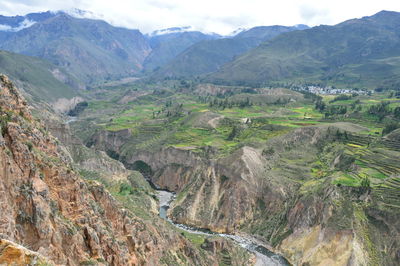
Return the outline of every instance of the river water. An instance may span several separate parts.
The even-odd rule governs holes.
[[[265,247],[256,242],[256,241],[246,237],[236,235],[224,234],[217,233],[207,230],[196,228],[181,224],[177,224],[167,217],[167,212],[175,197],[174,193],[162,190],[158,190],[159,205],[159,213],[160,217],[166,220],[178,228],[186,231],[191,233],[204,235],[211,236],[218,236],[233,240],[237,244],[251,252],[255,254],[257,259],[255,266],[289,266],[290,264],[285,258],[280,255],[274,253],[269,250]]]
[[[69,123],[73,122],[77,121],[77,117],[69,116],[67,116],[67,119],[65,123],[67,124],[71,124]]]

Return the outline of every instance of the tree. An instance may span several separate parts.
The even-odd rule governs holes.
[[[232,128],[232,129],[227,139],[228,141],[232,141],[237,135],[238,133],[238,129],[236,125],[235,124]]]
[[[369,108],[368,113],[372,115],[374,115],[378,117],[379,121],[382,121],[384,117],[390,114],[391,112],[390,108],[389,107],[390,102],[381,102],[381,103],[377,105],[373,105]]]
[[[269,157],[273,155],[274,155],[275,151],[273,147],[269,147],[268,149],[264,149],[262,153],[263,156]]]
[[[371,188],[370,179],[368,177],[364,177],[361,182],[360,187],[361,185],[361,192],[363,193],[370,190]]]
[[[321,112],[325,110],[326,106],[325,102],[321,101],[323,100],[320,100],[316,101],[315,105],[315,109]]]
[[[399,128],[400,128],[400,124],[395,122],[391,122],[387,124],[386,124],[382,131],[382,135],[384,135],[388,134],[393,131]]]
[[[400,107],[397,107],[393,110],[393,114],[395,118],[400,119]]]

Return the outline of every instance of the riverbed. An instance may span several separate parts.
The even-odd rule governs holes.
[[[204,235],[209,236],[218,236],[233,240],[237,244],[251,252],[256,255],[257,260],[255,266],[289,266],[290,264],[285,258],[280,255],[276,254],[272,252],[262,245],[258,243],[254,240],[243,236],[216,233],[211,231],[197,228],[181,224],[177,224],[167,217],[167,212],[171,204],[175,198],[175,194],[171,192],[163,190],[158,190],[159,208],[159,213],[160,217],[166,220],[172,224],[179,229],[184,230],[191,233]]]

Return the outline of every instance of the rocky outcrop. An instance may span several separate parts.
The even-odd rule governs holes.
[[[273,213],[277,210],[276,206],[281,205],[284,199],[278,186],[272,186],[266,190],[263,183],[264,166],[268,164],[259,151],[249,147],[244,147],[227,157],[218,160],[205,158],[190,150],[169,147],[162,149],[155,153],[143,151],[125,159],[125,165],[140,171],[140,165],[146,165],[151,172],[150,179],[158,187],[180,193],[169,213],[176,222],[209,229],[219,232],[234,232],[252,218],[258,201],[265,200]]]
[[[265,180],[263,176],[266,163],[265,159],[261,156],[261,152],[249,147],[244,147],[234,153],[226,158],[221,159],[209,162],[208,166],[197,166],[188,179],[187,185],[182,188],[173,208],[170,213],[178,222],[187,223],[221,232],[236,232],[247,223],[253,220],[258,205],[262,203],[271,213],[279,212],[285,198],[282,196],[281,187],[278,183],[276,185],[272,184],[268,187],[263,184]]]
[[[111,158],[103,151],[87,148],[82,141],[73,135],[70,128],[69,123],[65,123],[54,117],[47,117],[43,119],[47,130],[51,132],[52,135],[56,137],[63,148],[65,148],[67,154],[71,155],[70,160],[76,167],[88,171],[95,172],[101,176],[101,178],[110,182],[112,181],[127,180],[127,177],[131,174],[131,171],[127,170],[122,163]]]
[[[368,265],[367,261],[364,259],[366,254],[360,249],[360,244],[355,241],[351,231],[331,231],[321,228],[321,226],[317,226],[301,231],[297,231],[282,242],[280,250],[284,252],[292,261],[296,261],[300,265]],[[353,256],[357,261],[358,263],[352,262]],[[359,251],[362,254],[355,254]],[[358,249],[357,251],[356,248],[358,244]]]
[[[209,265],[217,264],[218,260],[209,253],[201,251],[182,236],[174,231],[163,221],[156,217],[147,222],[122,207],[101,184],[95,181],[84,181],[75,171],[69,158],[53,136],[45,130],[43,125],[33,118],[27,108],[26,102],[5,76],[0,76],[0,122],[1,127],[0,142],[0,233],[1,244],[0,249],[0,257],[8,264],[18,264],[32,255],[45,257],[49,263],[64,265],[99,264],[118,265],[157,265],[164,264],[167,257],[171,264]],[[6,241],[11,241],[30,248],[33,254],[22,248]],[[236,248],[227,242],[228,252],[234,253]]]
[[[131,136],[131,129],[122,129],[124,130],[112,131],[100,131],[88,141],[87,146],[91,147],[95,147],[106,152],[111,157],[115,159],[119,159],[119,155],[122,153],[120,149],[124,144],[128,142]]]
[[[62,98],[60,98],[56,101],[51,104],[53,109],[57,112],[60,113],[66,113],[71,110],[75,108],[79,103],[84,101],[84,99],[80,97],[74,97],[70,99]]]
[[[49,262],[48,260],[38,253],[30,250],[22,246],[7,240],[0,239],[0,265],[55,265]]]
[[[385,136],[385,139],[392,141],[400,141],[400,129],[397,129],[393,131]]]
[[[153,172],[157,172],[169,165],[175,164],[184,167],[192,167],[198,164],[202,164],[206,162],[202,158],[198,156],[193,152],[189,150],[182,149],[171,147],[163,148],[156,153],[144,151],[138,152],[132,156],[128,158],[126,158],[125,163],[128,165],[132,165],[138,161],[142,161],[149,165]]]
[[[119,210],[115,201],[105,202],[96,202],[90,187],[77,176],[60,154],[54,138],[44,131],[40,130],[41,126],[32,117],[26,109],[26,104],[6,77],[1,77],[2,85],[0,98],[2,110],[2,145],[0,154],[1,168],[0,199],[2,211],[0,228],[2,237],[29,247],[50,258],[57,264],[76,264],[92,258],[120,264],[138,263],[140,254],[128,250],[127,245],[121,245],[111,240],[116,239],[126,242],[125,234],[132,229],[131,222],[127,220],[127,214]]]

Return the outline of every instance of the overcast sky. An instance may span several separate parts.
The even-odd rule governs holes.
[[[74,8],[90,11],[97,16],[102,18],[113,25],[139,29],[145,33],[160,29],[177,26],[191,26],[195,29],[207,32],[215,32],[221,34],[227,34],[238,28],[247,28],[259,25],[285,25],[306,24],[312,26],[323,24],[335,24],[348,19],[371,15],[381,10],[387,10],[400,11],[400,0],[150,0],[0,0],[0,13],[4,15],[14,15],[47,10],[66,10]]]

